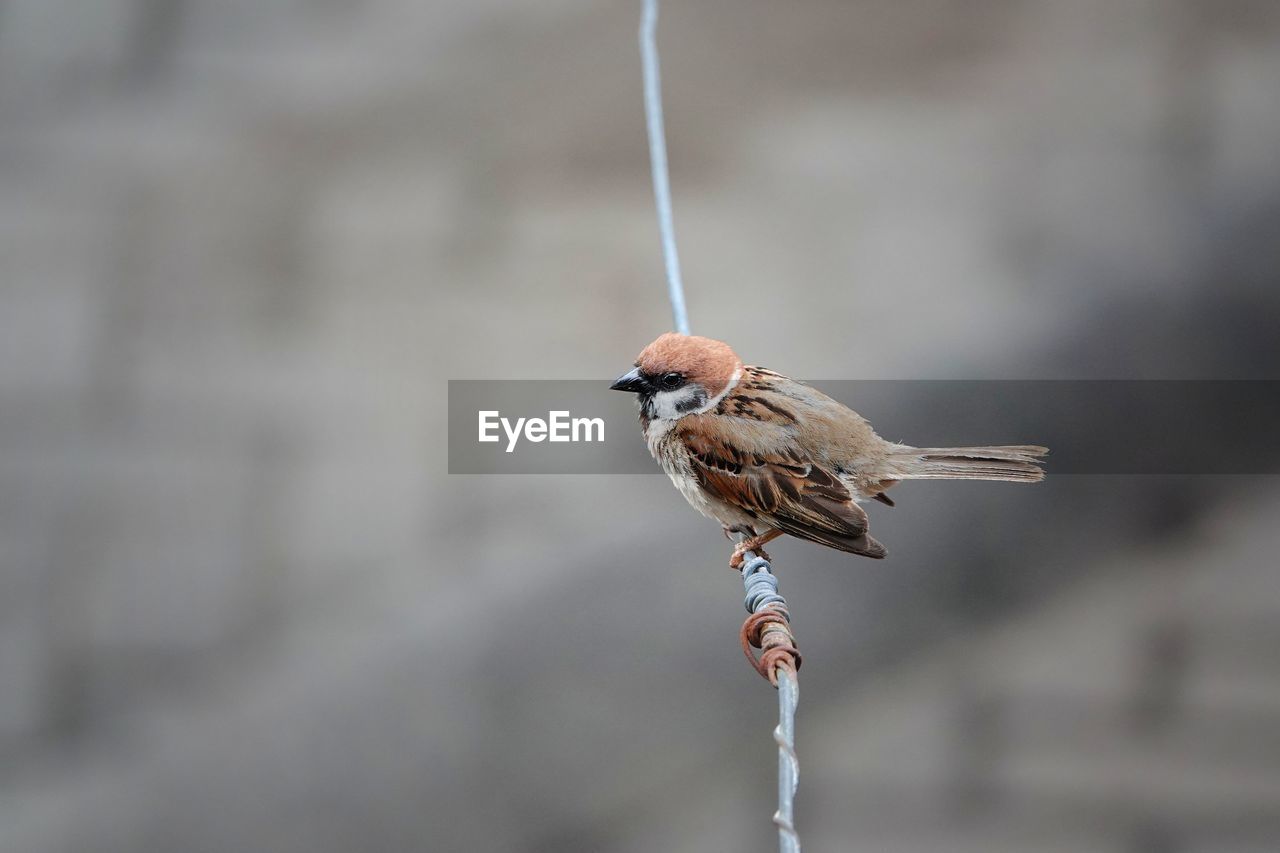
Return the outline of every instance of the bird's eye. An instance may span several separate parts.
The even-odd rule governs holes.
[[[680,373],[676,372],[670,372],[661,376],[659,380],[660,385],[666,390],[672,390],[677,388],[683,383],[684,379]]]

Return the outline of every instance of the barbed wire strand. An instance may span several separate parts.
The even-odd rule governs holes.
[[[651,164],[651,173],[670,299],[675,330],[684,335],[691,335],[685,302],[679,261],[675,239],[662,107],[659,62],[655,38],[658,10],[658,0],[645,0],[640,29],[640,45],[643,69],[645,111]]]
[[[779,723],[772,733],[779,750],[778,777],[778,808],[772,819],[778,828],[780,853],[800,853],[800,843],[794,824],[794,797],[798,782],[799,765],[795,745],[795,718],[799,695],[797,671],[801,661],[790,626],[790,616],[786,601],[778,592],[778,583],[767,558],[747,550],[741,570],[746,597],[744,603],[749,614],[739,634],[743,649],[753,668],[778,689]],[[659,64],[655,35],[658,16],[658,0],[644,0],[639,36],[643,70],[645,109],[654,193],[675,330],[684,335],[690,334],[674,231],[663,118]],[[753,648],[762,650],[758,659]]]

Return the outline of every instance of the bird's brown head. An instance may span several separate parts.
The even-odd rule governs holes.
[[[727,391],[742,369],[743,363],[726,343],[709,338],[667,332],[645,347],[635,361],[635,368],[618,379],[611,388],[639,394],[642,411],[647,417],[673,419],[708,409]]]

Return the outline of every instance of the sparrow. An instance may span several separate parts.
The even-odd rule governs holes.
[[[940,448],[922,448],[883,440],[862,416],[809,385],[762,367],[745,365],[728,344],[710,338],[666,332],[643,349],[631,369],[609,387],[637,394],[640,422],[649,451],[692,507],[721,524],[727,537],[734,532],[746,537],[736,546],[729,565],[738,570],[747,551],[767,557],[761,547],[784,534],[873,559],[885,558],[887,549],[868,533],[868,516],[859,503],[872,499],[894,507],[886,492],[901,481],[916,479],[955,479],[1036,482],[1045,476],[1037,461],[1048,449],[1030,445]]]

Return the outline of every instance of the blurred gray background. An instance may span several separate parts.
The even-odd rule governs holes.
[[[772,849],[774,695],[740,659],[741,587],[717,527],[690,511],[663,477],[449,477],[444,454],[447,378],[612,378],[669,322],[648,176],[635,34],[640,3],[364,0],[5,0],[0,3],[0,849],[7,853],[166,851],[763,851]],[[676,214],[694,331],[730,340],[748,361],[816,378],[1276,378],[1280,371],[1280,6],[1269,0],[871,0],[789,3],[667,2],[660,26]],[[808,850],[1182,853],[1280,850],[1280,486],[1274,477],[1060,477],[1039,485],[914,483],[871,514],[892,558],[875,564],[788,540],[772,548],[803,650],[798,818]],[[1038,436],[897,435],[894,410],[863,411],[889,437],[934,442],[1036,441]]]

